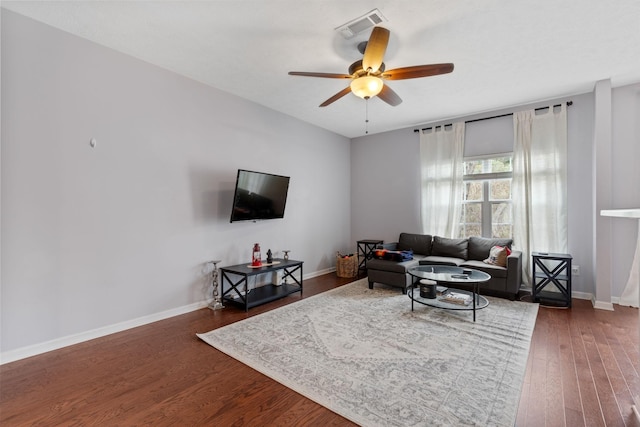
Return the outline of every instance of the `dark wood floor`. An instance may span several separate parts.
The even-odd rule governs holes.
[[[232,306],[218,312],[204,309],[41,355],[0,366],[0,426],[40,425],[142,425],[289,426],[293,425],[348,426],[352,423],[201,342],[195,335],[298,300],[302,297],[295,294],[282,300],[252,309],[249,314]],[[617,306],[614,312],[594,310],[588,301],[574,300],[573,309],[566,310],[541,307],[535,328],[517,421],[517,426],[636,426],[631,410],[632,397],[640,394],[638,342],[638,310]],[[305,298],[351,281],[331,274],[305,281]]]
[[[540,307],[530,349],[527,369],[516,426],[640,426],[633,413],[631,407],[640,394],[639,321],[638,309],[614,305],[614,312],[593,309],[590,301],[573,299],[571,309],[559,309]]]

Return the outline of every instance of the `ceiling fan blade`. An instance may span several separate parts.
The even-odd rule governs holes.
[[[383,62],[383,58],[388,44],[390,32],[386,28],[380,27],[374,27],[370,37],[367,43],[362,62],[363,68],[366,71],[371,69],[371,72],[377,72]]]
[[[385,84],[380,92],[377,96],[382,100],[392,106],[396,106],[402,103],[402,99],[387,85]]]
[[[420,65],[418,66],[404,67],[386,71],[382,73],[381,77],[388,80],[397,80],[417,78],[425,77],[449,73],[453,71],[455,65],[451,63],[443,63],[441,64]]]
[[[334,95],[330,98],[325,101],[321,104],[320,103],[320,107],[324,107],[327,106],[341,98],[347,94],[351,92],[351,90],[350,86],[347,86],[346,88]]]
[[[353,77],[351,75],[343,74],[330,73],[314,72],[303,72],[291,71],[287,74],[297,76],[319,77],[324,78],[352,79]]]

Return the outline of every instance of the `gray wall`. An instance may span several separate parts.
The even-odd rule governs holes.
[[[195,309],[212,293],[205,276],[207,259],[223,259],[222,266],[248,261],[253,242],[260,242],[264,251],[292,249],[292,258],[304,260],[306,276],[320,274],[333,268],[335,251],[354,251],[356,239],[379,238],[393,242],[401,231],[420,232],[418,138],[411,128],[354,139],[350,147],[347,139],[12,13],[2,9],[2,68],[1,199],[0,349],[3,362]],[[591,194],[594,94],[571,96],[575,104],[569,108],[569,248],[578,266],[590,263],[593,248]],[[640,207],[640,170],[635,163],[640,156],[640,85],[613,89],[613,208]],[[292,176],[285,219],[253,223],[228,223],[235,173],[239,167]],[[636,231],[633,222],[613,221],[613,296],[621,294],[629,270]],[[594,293],[594,279],[588,269],[573,281],[575,291]],[[97,138],[97,147],[89,147],[90,138]]]
[[[613,184],[612,193],[612,209],[640,208],[640,84],[612,89],[612,109],[613,113],[612,130],[612,180]],[[612,295],[620,297],[628,278],[636,243],[633,237],[639,232],[637,220],[611,219],[612,224],[612,272],[613,284]]]
[[[395,242],[400,232],[421,232],[419,196],[419,135],[410,128],[352,139],[352,239],[377,238]],[[593,227],[592,191],[594,100],[593,92],[536,104],[516,107],[487,114],[458,118],[468,120],[548,105],[570,99],[574,104],[568,108],[568,152],[569,156],[568,177],[569,252],[573,255],[575,265],[583,266],[580,276],[574,276],[573,289],[578,296],[589,297],[595,293],[595,280],[591,263],[594,244]],[[613,208],[640,207],[640,169],[636,164],[640,154],[640,117],[639,84],[614,89],[612,95],[613,148],[612,180]],[[636,234],[633,221],[612,223],[614,245],[613,251],[611,287],[614,299],[620,296],[630,271]],[[494,127],[493,134],[500,135],[513,131],[505,126],[503,120],[488,120],[483,122]],[[415,127],[424,127],[442,123],[433,123]]]
[[[221,258],[223,266],[250,261],[253,242],[280,255],[281,249],[292,249],[291,258],[303,260],[306,277],[328,271],[335,265],[335,251],[350,249],[350,140],[7,11],[2,10],[2,26],[1,301],[1,347],[3,362],[196,308],[211,295],[204,262]],[[252,223],[229,223],[232,195],[238,167],[291,176],[290,190],[284,219]],[[98,141],[94,149],[88,144],[93,137]]]

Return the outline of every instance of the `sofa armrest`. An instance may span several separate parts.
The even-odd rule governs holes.
[[[517,295],[520,289],[522,282],[522,251],[513,250],[511,254],[507,258],[507,270],[506,291],[515,295]]]

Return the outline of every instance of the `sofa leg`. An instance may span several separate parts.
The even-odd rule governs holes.
[[[373,283],[375,282],[369,281],[368,280],[368,285],[369,289],[373,289]]]
[[[407,289],[406,288],[402,288],[402,292],[405,296],[407,293]]]

